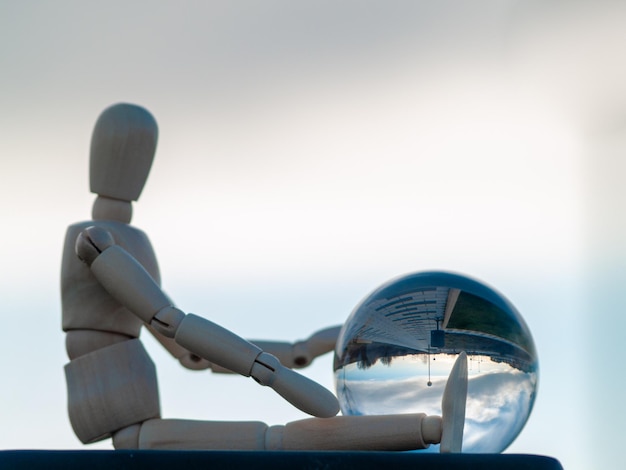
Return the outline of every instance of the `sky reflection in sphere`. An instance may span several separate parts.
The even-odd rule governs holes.
[[[463,452],[501,452],[513,442],[527,421],[534,403],[538,380],[538,361],[532,336],[522,317],[504,297],[484,284],[461,275],[442,272],[426,272],[407,275],[390,281],[373,292],[356,307],[342,328],[335,355],[335,382],[342,412],[346,415],[421,413],[441,416],[441,401],[446,381],[457,355],[462,351],[467,352],[469,377]],[[438,451],[438,445],[433,445],[426,451]]]

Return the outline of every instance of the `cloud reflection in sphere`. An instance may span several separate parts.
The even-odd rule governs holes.
[[[538,380],[538,361],[532,336],[522,317],[508,300],[485,284],[461,275],[443,272],[425,272],[406,275],[392,280],[374,291],[355,308],[342,329],[337,345],[334,366],[336,387],[343,415],[360,415],[407,413],[421,413],[441,415],[441,401],[446,381],[456,357],[462,351],[467,352],[469,377],[463,452],[501,452],[513,442],[527,421],[534,403]],[[433,445],[426,451],[438,451],[438,445]]]

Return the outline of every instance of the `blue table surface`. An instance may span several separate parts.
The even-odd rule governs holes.
[[[229,470],[257,468],[288,469],[347,469],[364,470],[368,469],[457,470],[489,470],[493,469],[520,470],[564,470],[556,459],[544,456],[520,454],[426,454],[403,452],[353,452],[283,451],[279,452],[233,451],[164,451],[38,450],[0,450],[0,469],[78,469],[99,470],[180,469],[192,470],[225,468]]]

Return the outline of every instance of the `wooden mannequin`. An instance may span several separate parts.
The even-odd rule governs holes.
[[[90,174],[91,191],[97,194],[92,211],[93,220],[74,224],[67,231],[62,262],[62,309],[67,351],[70,361],[65,367],[70,421],[77,436],[84,444],[112,437],[115,448],[206,449],[302,449],[405,450],[423,448],[440,441],[447,451],[460,451],[467,380],[466,358],[457,364],[448,382],[448,411],[443,418],[418,414],[379,416],[337,416],[338,402],[331,392],[290,369],[307,365],[316,357],[333,349],[338,332],[338,327],[323,330],[298,343],[260,342],[254,344],[199,316],[187,314],[176,308],[160,288],[160,277],[155,255],[145,233],[129,225],[132,214],[131,202],[138,199],[150,170],[157,143],[157,126],[153,117],[143,108],[127,104],[119,104],[106,109],[97,120],[91,143]],[[215,371],[229,371],[252,377],[262,385],[269,386],[300,410],[317,417],[271,427],[259,422],[219,422],[161,419],[155,367],[138,338],[142,326],[146,327],[183,366],[193,369],[210,368]]]

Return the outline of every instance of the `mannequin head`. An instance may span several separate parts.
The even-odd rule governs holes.
[[[103,219],[116,220],[129,223],[132,213],[131,201],[138,199],[147,179],[155,153],[158,135],[158,130],[156,122],[152,115],[145,109],[135,105],[121,103],[114,105],[104,110],[97,120],[92,136],[90,156],[90,190],[99,196],[94,203],[92,214],[94,219]]]

